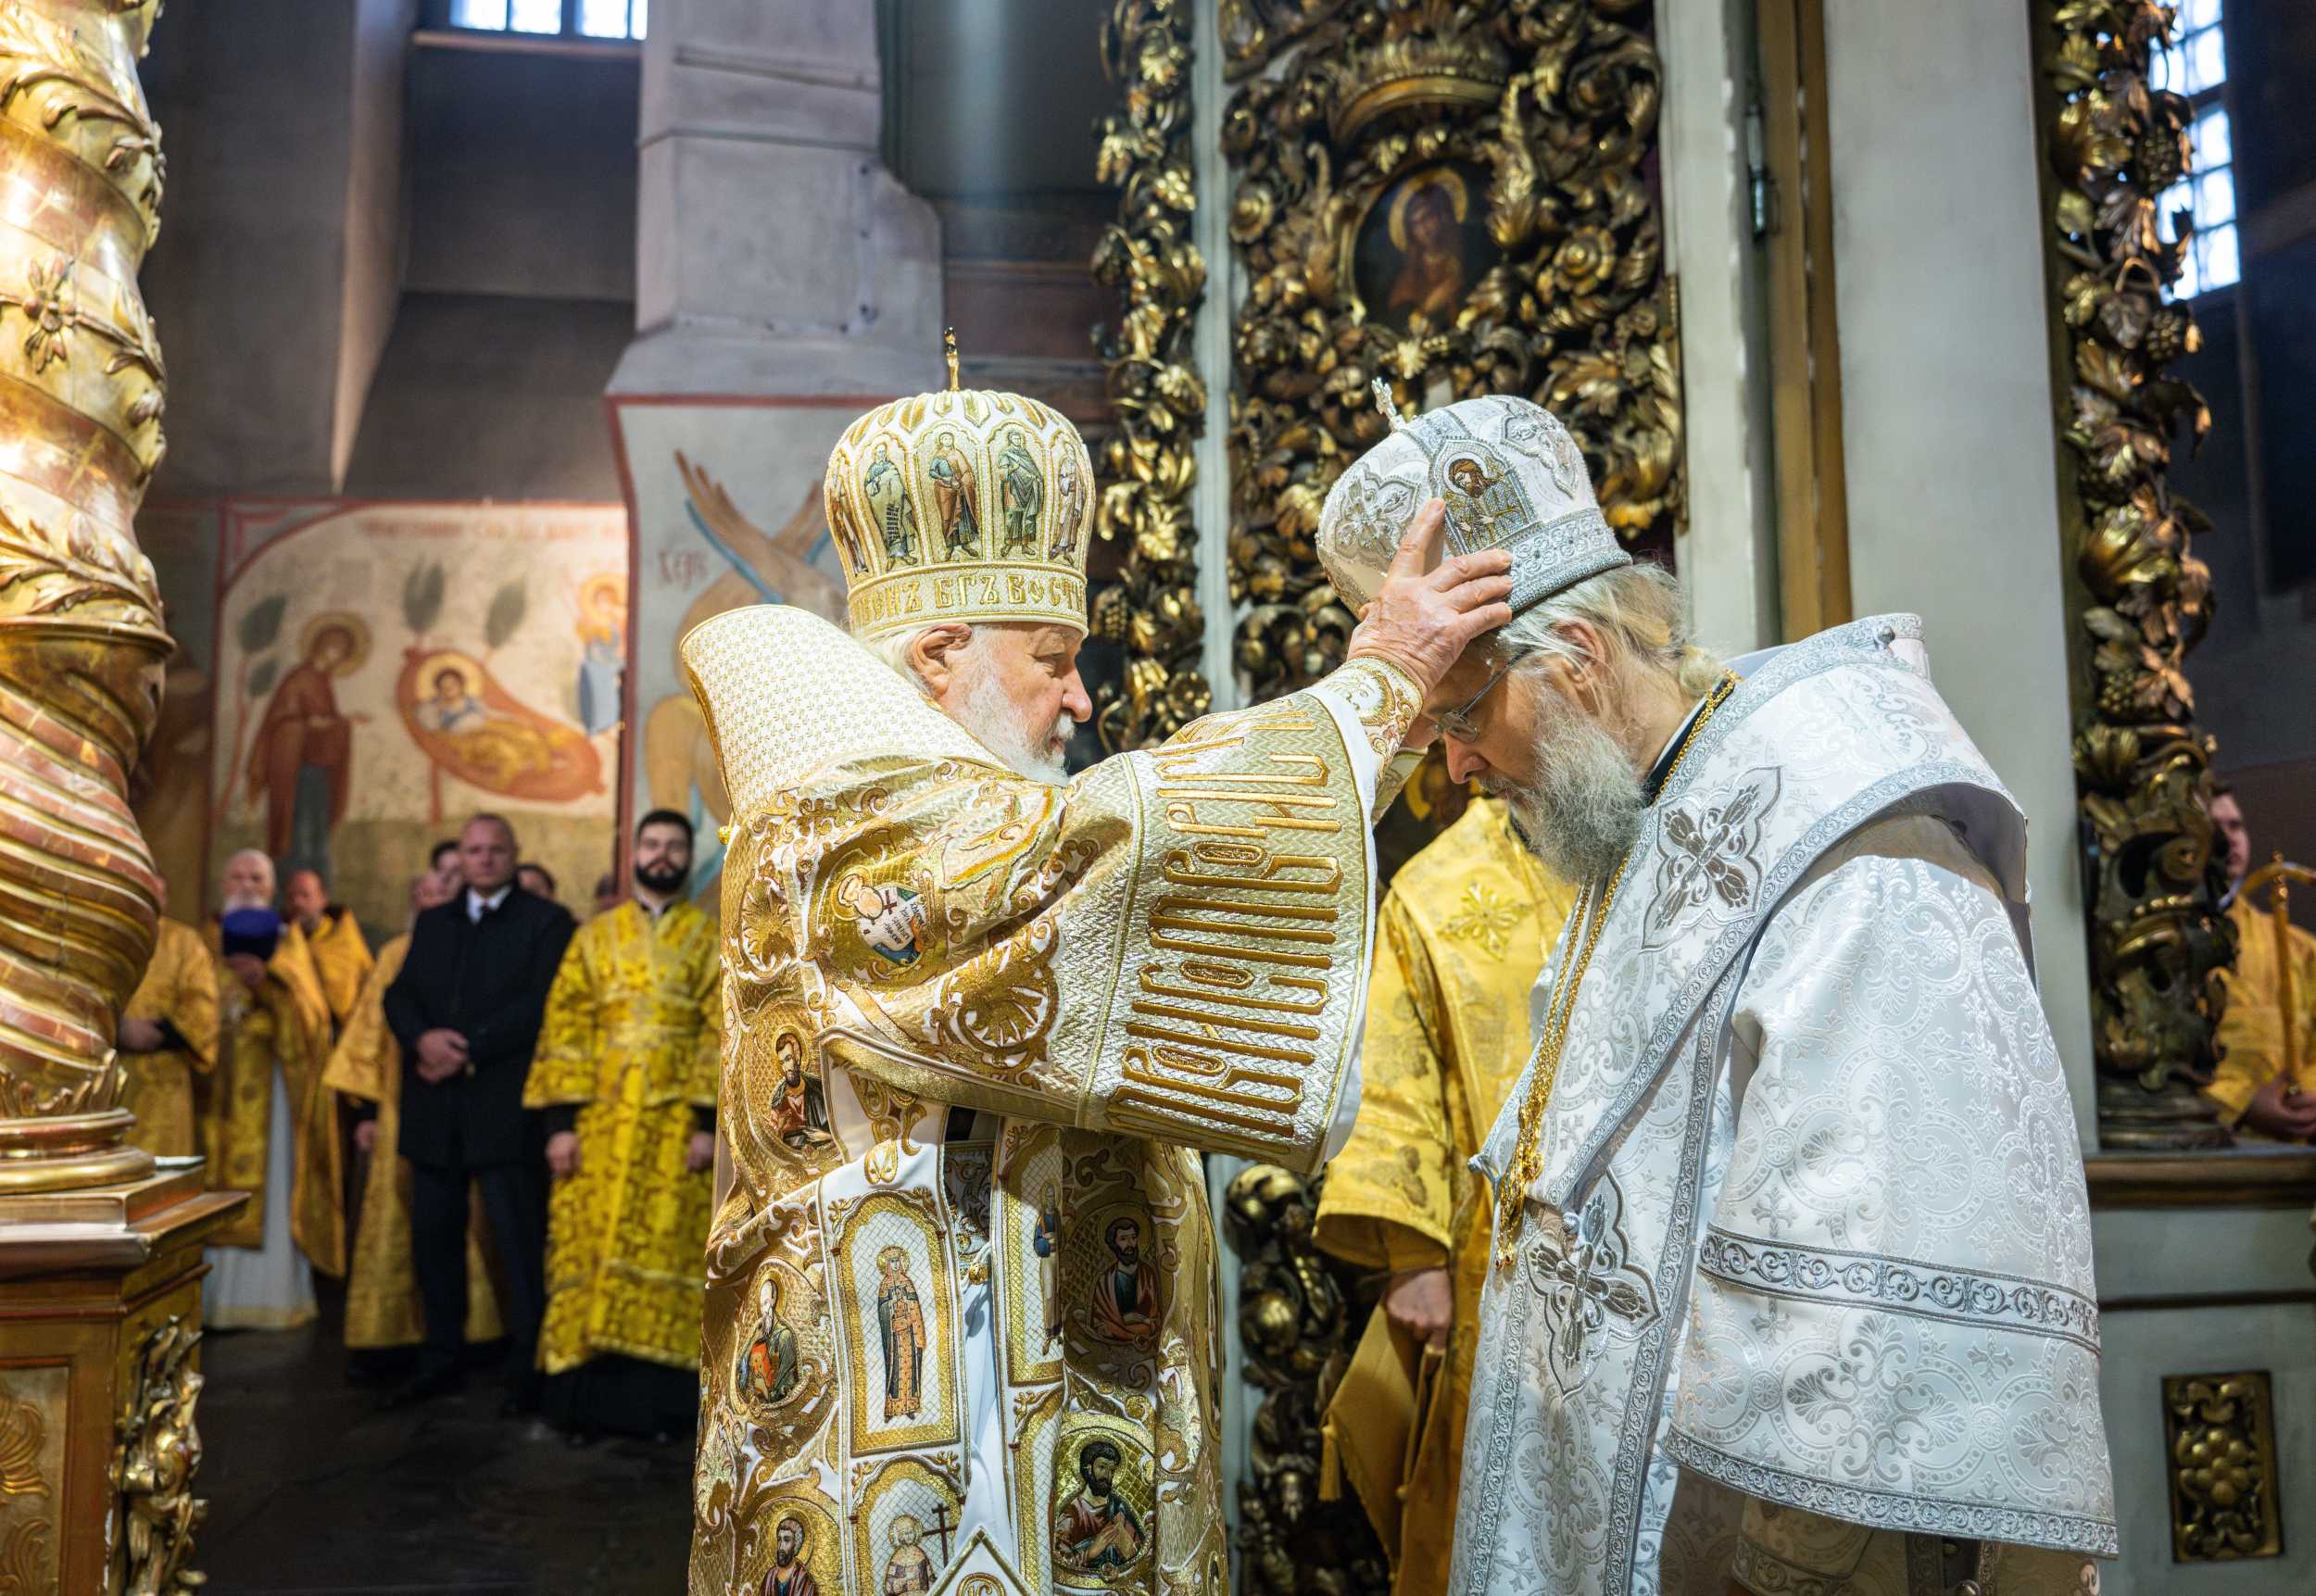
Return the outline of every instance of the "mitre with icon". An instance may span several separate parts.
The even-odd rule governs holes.
[[[1084,572],[1092,506],[1092,466],[1077,430],[1059,413],[1032,398],[1002,392],[957,389],[953,338],[949,348],[950,387],[887,403],[856,420],[832,450],[824,484],[824,508],[845,570],[852,635],[866,641],[947,622],[1055,623],[1088,630]]]
[[[1512,555],[1510,604],[1516,614],[1594,575],[1631,561],[1598,508],[1583,455],[1567,427],[1543,408],[1514,396],[1491,396],[1460,401],[1406,421],[1399,418],[1380,383],[1378,400],[1394,424],[1389,434],[1357,459],[1336,483],[1324,504],[1316,540],[1321,561],[1341,602],[1357,613],[1377,595],[1406,527],[1428,499],[1439,497],[1446,508],[1441,558],[1501,547]]]

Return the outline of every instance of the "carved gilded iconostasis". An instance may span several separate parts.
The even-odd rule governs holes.
[[[1226,88],[1218,136],[1227,192],[1198,193],[1191,6],[1164,0],[1123,0],[1113,7],[1103,48],[1119,105],[1101,129],[1101,174],[1119,190],[1119,217],[1096,256],[1097,273],[1121,291],[1120,323],[1101,343],[1118,428],[1103,455],[1100,531],[1127,551],[1115,581],[1095,585],[1094,629],[1127,649],[1124,682],[1099,702],[1104,747],[1130,747],[1164,735],[1205,708],[1215,690],[1201,670],[1203,630],[1229,627],[1232,702],[1262,700],[1306,685],[1337,664],[1354,621],[1326,583],[1312,542],[1325,494],[1346,465],[1387,431],[1369,386],[1378,378],[1410,409],[1486,393],[1525,393],[1565,417],[1584,452],[1608,521],[1634,547],[1669,561],[1683,515],[1677,295],[1666,267],[1655,167],[1660,73],[1646,5],[1223,4],[1216,20]],[[1244,1374],[1261,1391],[1239,1504],[1244,1577],[1258,1591],[1300,1590],[1317,1569],[1350,1590],[1384,1590],[1390,1568],[1363,1514],[1324,1476],[1321,1411],[1378,1286],[1317,1251],[1311,1238],[1317,1184],[1258,1164],[1230,1182],[1223,1213],[1240,1262],[1240,1327]],[[1431,760],[1378,840],[1389,870],[1460,813],[1466,796]],[[1227,391],[1227,528],[1195,526],[1190,509],[1211,384]],[[1236,301],[1214,304],[1194,223],[1200,206],[1225,206]],[[1195,334],[1200,315],[1228,317],[1228,371],[1201,369]],[[1227,560],[1230,616],[1202,613],[1195,568]]]
[[[1191,8],[1147,0],[1113,6],[1108,55],[1120,108],[1104,129],[1103,170],[1121,192],[1120,220],[1098,258],[1124,294],[1127,339],[1104,348],[1125,425],[1108,465],[1107,530],[1134,550],[1122,582],[1097,591],[1097,615],[1133,652],[1131,688],[1107,705],[1104,743],[1126,747],[1170,729],[1219,690],[1232,703],[1289,690],[1328,670],[1353,624],[1318,572],[1309,542],[1322,499],[1344,464],[1384,432],[1367,388],[1378,376],[1411,408],[1490,391],[1528,393],[1569,421],[1613,523],[1640,547],[1670,558],[1685,518],[1678,296],[1664,260],[1657,25],[1647,6],[1223,3],[1212,40],[1221,56],[1220,164],[1199,159]],[[2086,939],[2091,952],[2098,1144],[2117,1155],[2222,1148],[2232,1139],[2208,1098],[2221,973],[2234,956],[2207,799],[2213,745],[2196,721],[2187,657],[2209,623],[2209,579],[2190,545],[2209,524],[2166,480],[2209,423],[2201,400],[2174,370],[2199,339],[2178,274],[2191,249],[2162,207],[2188,168],[2195,109],[2159,76],[2170,10],[2117,0],[2035,6],[2054,362],[2053,442],[2062,452],[2058,538],[2067,566]],[[1316,1549],[1317,1412],[1335,1360],[1364,1317],[1360,1283],[1329,1267],[1310,1244],[1311,1192],[1252,1170],[1232,1188],[1227,1210],[1243,1259],[1242,1329],[1249,1376],[1263,1388],[1242,1531],[1256,1588],[1290,1589]],[[1774,421],[1819,429],[1810,490],[1842,492],[1824,114],[1825,26],[1805,4],[1762,38],[1794,57],[1768,92],[1794,94],[1798,112],[1771,137],[1755,238],[1794,231],[1787,295],[1771,287],[1769,356],[1831,386]],[[2094,1170],[2101,1202],[2146,1204],[2190,1188],[2253,1193],[2258,1175],[2106,1160]],[[1414,786],[1381,844],[1388,863],[1454,817],[1462,796],[1435,773]],[[1199,568],[1227,565],[1232,683],[1200,674]],[[1192,518],[1194,466],[1218,457],[1230,473],[1227,526]],[[1196,358],[1199,316],[1227,317],[1228,368]],[[1199,207],[1223,207],[1227,262],[1197,251]],[[1835,584],[1803,609],[1837,620],[1846,600],[1846,550],[1833,549]],[[1210,385],[1228,393],[1224,448],[1201,448]],[[1809,554],[1808,529],[1780,528],[1786,558]],[[2043,909],[2042,937],[2071,934]]]

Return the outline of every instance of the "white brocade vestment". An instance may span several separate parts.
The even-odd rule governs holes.
[[[2071,1103],[2027,961],[2022,818],[1931,685],[1915,619],[1883,616],[1737,663],[1746,679],[1712,717],[1645,818],[1570,1017],[1513,1267],[1492,1272],[1483,1294],[1452,1589],[1456,1596],[1723,1592],[1747,1499],[1882,1533],[1897,1563],[1954,1539],[2113,1556],[2112,1491],[2097,1395],[2097,1323],[2086,1195]],[[1512,1165],[1524,1075],[1477,1163],[1494,1181]],[[1890,1590],[1945,1589],[1919,1566]],[[1795,1571],[1753,1566],[1757,1589]]]

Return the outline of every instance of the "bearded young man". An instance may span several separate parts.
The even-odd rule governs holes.
[[[539,1347],[545,1415],[578,1445],[603,1432],[669,1437],[690,1428],[699,1404],[700,1269],[710,1214],[719,1023],[717,934],[714,923],[685,896],[694,844],[690,821],[673,810],[652,810],[636,824],[632,851],[633,898],[590,919],[571,940],[553,984],[522,1102],[544,1114],[550,1176],[545,1312]]]
[[[2022,817],[1932,686],[1917,620],[1875,618],[1723,665],[1688,640],[1677,584],[1625,555],[1595,507],[1581,454],[1559,422],[1522,399],[1463,401],[1402,426],[1346,471],[1324,508],[1319,545],[1340,595],[1363,603],[1401,521],[1427,499],[1446,499],[1451,547],[1509,550],[1517,619],[1461,658],[1426,697],[1454,774],[1502,794],[1546,868],[1579,886],[1579,899],[1532,998],[1536,1049],[1476,1162],[1494,1188],[1493,1259],[1482,1294],[1452,1577],[1455,1596],[1603,1593],[2083,1591],[2117,1542],[2097,1385],[2097,1317],[2077,1128],[2027,960]],[[1458,520],[1447,484],[1467,459],[1515,494],[1517,514]]]
[[[987,1553],[1012,1590],[1086,1583],[1057,1565],[1056,1533],[1087,1455],[1136,1520],[1097,1549],[1102,1585],[1226,1592],[1229,1575],[1215,1417],[1215,1252],[1198,1151],[1226,1151],[1311,1170],[1343,1140],[1355,1112],[1358,1024],[1370,954],[1371,824],[1423,695],[1474,635],[1504,620],[1504,555],[1483,551],[1424,574],[1429,550],[1404,549],[1333,676],[1278,703],[1196,722],[1165,743],[1064,778],[1063,746],[1092,708],[1078,674],[1091,462],[1066,420],[1017,395],[950,391],[900,400],[859,419],[834,449],[824,499],[847,574],[853,639],[799,609],[763,606],[711,619],[681,646],[732,798],[722,912],[727,1025],[718,1125],[731,1165],[710,1241],[692,1588],[725,1591],[750,1581],[784,1518],[841,1558],[843,1590],[876,1590],[887,1549],[871,1527],[914,1520],[928,1559]],[[1038,480],[1001,541],[999,455],[1017,448]],[[798,1338],[799,1377],[768,1385],[749,1354],[786,1327]],[[897,494],[944,536],[887,539]]]

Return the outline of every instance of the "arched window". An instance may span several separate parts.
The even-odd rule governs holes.
[[[2173,45],[2156,55],[2152,84],[2188,98],[2196,113],[2190,134],[2193,153],[2189,176],[2159,197],[2159,213],[2164,237],[2177,238],[2171,218],[2182,210],[2193,214],[2196,236],[2171,295],[2184,299],[2236,283],[2241,273],[2230,117],[2224,102],[2226,58],[2222,25],[2222,0],[2179,0]]]
[[[448,0],[443,20],[451,28],[529,35],[556,35],[612,40],[639,40],[645,37],[648,0]]]

